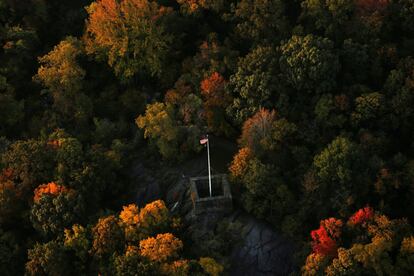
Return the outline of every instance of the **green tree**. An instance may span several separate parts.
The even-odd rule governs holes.
[[[261,107],[266,108],[270,108],[274,107],[276,100],[282,98],[281,102],[283,103],[283,94],[280,90],[279,80],[278,76],[279,72],[278,67],[278,55],[275,49],[271,47],[258,46],[247,55],[239,60],[236,73],[230,77],[229,88],[233,93],[233,103],[226,109],[229,116],[236,124],[240,125],[248,118],[258,111]]]
[[[138,127],[144,129],[144,138],[150,138],[150,142],[151,141],[155,142],[162,156],[169,158],[178,155],[178,139],[179,131],[174,119],[174,113],[173,108],[170,104],[158,103],[153,103],[155,104],[148,105],[146,111],[145,116],[139,116],[136,120]]]
[[[78,224],[74,224],[71,228],[64,230],[64,246],[65,248],[73,250],[75,255],[79,258],[78,267],[81,268],[84,266],[87,261],[89,256],[89,252],[91,245],[90,237],[89,236],[88,229]]]
[[[343,36],[345,31],[348,31],[350,25],[353,17],[354,7],[354,1],[350,0],[304,0],[302,3],[303,12],[302,17],[306,23],[306,26],[311,26],[315,29],[324,31],[325,35],[335,38]]]
[[[237,34],[256,43],[271,42],[278,41],[285,37],[289,24],[286,16],[285,5],[284,1],[278,0],[243,0],[238,2],[231,7],[234,13],[233,18],[236,24],[235,29]]]
[[[366,166],[363,166],[365,158],[361,153],[359,147],[347,138],[340,136],[336,138],[318,154],[313,158],[313,170],[310,176],[313,180],[309,179],[304,183],[312,184],[304,189],[307,189],[306,196],[313,201],[313,209],[320,213],[318,216],[323,216],[331,209],[338,211],[343,215],[348,215],[350,210],[354,204],[365,200],[369,190],[363,183],[370,180]],[[329,208],[324,208],[325,204],[329,204]],[[313,182],[315,186],[311,188]]]
[[[193,108],[194,105],[201,105],[201,102],[198,102],[198,98],[193,93],[183,99],[184,103],[178,111],[174,109],[174,106],[170,103],[165,103],[167,104],[157,102],[153,104],[147,105],[145,115],[141,115],[135,120],[138,127],[144,130],[144,137],[157,146],[160,153],[165,159],[181,159],[191,152],[197,152],[200,148],[198,140],[200,136],[200,131],[198,125],[193,125],[193,118],[195,110]],[[182,118],[184,124],[186,121],[188,125],[180,125],[177,117]]]
[[[64,122],[73,121],[85,124],[91,115],[92,103],[90,98],[82,92],[83,85],[86,72],[79,64],[79,60],[83,53],[83,44],[77,39],[72,37],[68,37],[56,46],[49,53],[44,56],[39,58],[40,66],[37,73],[33,78],[44,86],[53,99],[53,106],[56,113],[63,117]],[[58,126],[60,125],[58,121]]]
[[[45,183],[50,180],[53,176],[54,160],[52,151],[45,142],[32,139],[27,140],[21,140],[13,143],[2,156],[2,162],[3,166],[12,170],[17,182],[16,184],[21,185],[26,192],[33,189],[40,183]]]
[[[365,94],[355,99],[355,110],[351,116],[354,123],[358,125],[364,124],[372,125],[371,121],[376,122],[382,117],[385,110],[384,95],[377,92],[373,92],[375,93]]]
[[[52,241],[42,244],[36,243],[33,248],[28,250],[28,260],[26,264],[26,273],[29,275],[51,275],[55,276],[62,275],[72,275],[72,267],[69,262],[68,257],[63,247],[56,241]]]
[[[68,191],[61,191],[56,194],[46,193],[42,195],[39,199],[35,201],[31,209],[31,220],[35,229],[39,231],[43,235],[47,237],[51,237],[63,234],[64,229],[81,220],[84,212],[84,208],[81,196],[79,196],[73,189]]]
[[[328,39],[312,35],[302,36],[297,36],[293,35],[291,39],[281,46],[280,66],[287,83],[295,89],[299,91],[304,90],[309,92],[318,93],[328,92],[336,87],[336,78],[340,67],[337,55],[334,50],[333,42]]]

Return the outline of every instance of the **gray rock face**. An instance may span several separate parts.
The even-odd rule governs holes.
[[[242,230],[242,242],[234,248],[231,258],[232,262],[230,275],[287,275],[294,270],[292,262],[293,246],[279,234],[274,231],[271,227],[264,223],[247,214],[242,214],[235,220],[243,225]]]

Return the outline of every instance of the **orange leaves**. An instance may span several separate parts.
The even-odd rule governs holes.
[[[160,231],[163,231],[167,229],[171,222],[170,218],[169,211],[162,200],[158,200],[148,204],[140,210],[138,208],[135,204],[131,204],[123,207],[123,209],[120,213],[119,217],[121,224],[124,228],[125,236],[128,241],[135,242],[154,234]]]
[[[139,219],[138,212],[138,208],[135,204],[131,204],[127,206],[122,207],[124,208],[123,209],[120,214],[119,217],[124,224],[130,225],[134,224],[138,224]]]
[[[112,44],[112,40],[115,36],[116,26],[121,27],[120,16],[120,5],[118,1],[112,0],[101,0],[91,4],[88,8],[89,17],[87,27],[87,32],[93,35],[97,42],[101,44],[108,47]]]
[[[43,184],[37,187],[34,192],[34,201],[37,202],[39,201],[44,194],[55,195],[57,195],[63,192],[67,192],[68,190],[67,188],[61,185],[59,185],[54,182],[51,182],[47,184]]]
[[[311,231],[311,236],[313,240],[312,244],[313,252],[325,256],[335,256],[337,253],[337,241],[339,240],[341,233],[341,229],[343,225],[342,221],[334,218],[331,218],[321,221],[319,229]]]
[[[115,216],[112,215],[107,217],[99,219],[97,224],[93,227],[92,231],[93,239],[92,248],[92,252],[96,255],[100,257],[104,255],[110,255],[124,248],[124,236],[121,228],[118,224],[118,222]]]
[[[226,131],[226,127],[224,115],[224,110],[231,102],[231,97],[226,93],[225,88],[227,82],[218,72],[214,72],[208,77],[202,81],[200,85],[201,93],[204,99],[204,107],[205,115],[209,128],[217,131]]]
[[[371,207],[367,206],[359,210],[353,215],[350,218],[348,223],[351,225],[357,225],[364,224],[368,221],[372,219],[374,216],[374,211]]]
[[[243,176],[247,170],[248,162],[252,157],[252,153],[250,149],[251,148],[245,147],[243,149],[242,147],[234,158],[229,169],[231,173],[232,177],[237,178]]]
[[[167,261],[167,260],[178,256],[178,252],[184,247],[182,241],[175,237],[170,233],[166,233],[164,234],[158,234],[155,238],[151,237],[144,240],[140,241],[139,246],[141,255],[147,258],[151,261],[162,262]]]
[[[202,95],[209,99],[213,97],[216,106],[217,105],[223,104],[223,99],[219,97],[222,92],[224,89],[226,82],[224,78],[217,72],[214,72],[211,76],[203,80],[200,85]]]
[[[148,204],[143,208],[140,210],[139,217],[140,226],[146,228],[158,227],[168,223],[169,221],[169,212],[166,206],[165,205],[164,201],[160,200],[158,200]]]
[[[254,116],[245,121],[243,125],[242,132],[240,139],[240,143],[253,149],[257,148],[256,144],[257,145],[261,144],[263,146],[269,145],[269,141],[273,124],[276,119],[276,113],[274,110],[270,111],[266,109],[261,108]]]

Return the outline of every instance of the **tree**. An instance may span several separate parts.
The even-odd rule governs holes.
[[[81,42],[73,37],[67,37],[67,38],[54,47],[53,50],[44,56],[39,58],[40,66],[37,73],[34,78],[36,80],[40,82],[54,94],[57,93],[65,94],[77,92],[82,88],[82,82],[86,73],[79,64],[78,59],[82,55],[83,51]],[[55,94],[55,98],[59,97]]]
[[[161,6],[155,1],[141,0],[126,0],[122,1],[110,0],[98,0],[90,5],[87,9],[89,16],[86,25],[86,32],[84,38],[87,53],[106,58],[110,66],[114,68],[116,74],[123,79],[128,79],[136,75],[143,74],[147,74],[160,77],[166,70],[165,68],[168,62],[173,36],[166,31],[166,27],[163,22],[163,18],[172,13],[172,9]]]
[[[125,232],[125,237],[127,241],[129,241],[136,242],[140,240],[142,236],[141,234],[141,230],[139,226],[140,221],[140,217],[139,215],[140,213],[138,207],[134,204],[129,204],[131,205],[124,206],[122,211],[120,212],[119,217],[120,220]]]
[[[206,78],[200,83],[201,93],[204,99],[203,103],[205,115],[207,123],[209,130],[214,131],[218,133],[222,133],[229,134],[231,131],[231,127],[226,120],[225,108],[231,103],[231,97],[225,89],[227,81],[217,72],[215,72]]]
[[[343,225],[342,221],[334,218],[331,218],[321,221],[320,228],[311,232],[311,236],[313,240],[312,245],[313,253],[318,254],[325,256],[336,256],[337,252],[337,242],[341,235],[341,229]]]
[[[159,268],[157,264],[149,261],[142,257],[139,252],[139,248],[135,246],[128,246],[124,255],[116,256],[115,263],[116,275],[120,276],[137,275],[143,275],[141,276],[150,275],[155,275],[159,274]]]
[[[36,243],[34,247],[28,250],[28,261],[26,264],[26,273],[29,275],[51,275],[55,276],[62,275],[72,275],[72,270],[66,254],[64,250],[60,244],[56,241],[51,241],[44,244]]]
[[[83,55],[84,51],[82,43],[77,39],[72,37],[68,37],[56,46],[49,53],[44,56],[39,58],[40,66],[37,73],[33,78],[47,88],[47,90],[53,99],[53,104],[55,112],[61,116],[65,122],[75,119],[75,121],[85,123],[91,115],[91,99],[82,92],[86,72],[79,64],[79,58]]]
[[[147,105],[145,116],[139,116],[136,120],[138,127],[144,129],[144,137],[147,138],[155,142],[162,156],[169,158],[176,156],[177,152],[178,142],[178,129],[175,123],[172,105],[161,103],[153,103],[155,104]]]
[[[270,42],[276,41],[277,42],[285,36],[289,25],[285,11],[285,5],[284,1],[276,0],[242,0],[233,6],[234,13],[233,18],[236,24],[235,29],[238,35],[257,43]]]
[[[287,83],[297,90],[304,90],[310,92],[323,93],[328,92],[336,87],[336,78],[340,67],[337,55],[334,51],[334,47],[333,42],[326,38],[322,38],[314,35],[300,36],[293,35],[292,38],[281,46],[281,53],[280,64],[283,75],[286,79]]]
[[[2,156],[2,162],[3,166],[13,171],[13,173],[18,184],[26,192],[30,192],[40,183],[45,183],[53,177],[54,160],[52,151],[45,142],[32,139],[27,140],[21,140],[13,143]]]
[[[150,203],[140,210],[139,215],[139,220],[138,218],[140,230],[144,235],[151,235],[167,230],[167,228],[171,222],[169,211],[165,204],[163,200],[158,200]]]
[[[302,2],[303,13],[302,17],[307,24],[304,26],[311,26],[317,30],[323,30],[326,35],[335,38],[344,36],[344,32],[348,31],[349,27],[347,26],[351,23],[354,10],[354,1],[348,0],[343,1],[341,0],[336,0],[332,1],[326,0],[306,0]]]
[[[199,262],[202,267],[203,267],[204,271],[208,273],[208,275],[213,276],[217,276],[221,275],[224,270],[224,267],[218,263],[213,259],[209,257],[200,257]]]
[[[384,96],[381,93],[375,92],[369,94],[365,94],[355,99],[355,110],[352,114],[352,119],[354,123],[359,125],[364,123],[370,125],[372,124],[371,121],[376,121],[381,118],[385,110]]]
[[[410,57],[402,59],[396,68],[390,72],[384,85],[384,90],[391,108],[391,110],[388,114],[388,119],[390,122],[391,129],[399,132],[398,138],[400,138],[399,143],[402,145],[408,143],[408,129],[411,129],[413,120],[412,116],[413,112],[412,103],[414,103],[414,97],[412,92],[414,88],[413,83],[413,71],[414,59]]]
[[[155,143],[158,148],[161,155],[166,159],[172,159],[179,160],[192,152],[196,152],[200,150],[199,140],[200,134],[200,130],[198,126],[192,124],[192,116],[194,116],[194,104],[198,105],[198,99],[193,93],[183,99],[184,103],[179,110],[175,110],[174,106],[170,103],[161,103],[157,102],[153,104],[147,105],[145,115],[141,115],[135,120],[139,128],[144,129],[144,137],[149,138],[150,142]],[[181,115],[183,123],[187,122],[187,125],[179,125],[178,115]]]
[[[242,201],[246,210],[261,218],[264,218],[273,223],[282,219],[293,209],[294,196],[287,184],[291,179],[284,177],[283,172],[286,164],[290,163],[293,159],[292,149],[289,144],[294,140],[296,130],[296,126],[290,123],[285,119],[278,119],[275,110],[270,111],[265,109],[261,109],[254,115],[245,121],[239,141],[241,148],[229,168],[232,175],[232,181],[239,184],[244,190],[242,196]]]
[[[64,246],[65,248],[73,250],[75,255],[81,260],[77,264],[78,269],[82,271],[86,262],[88,260],[90,247],[91,247],[91,242],[89,236],[88,229],[78,224],[74,224],[71,228],[64,230]]]
[[[84,208],[81,196],[77,194],[74,190],[68,190],[52,182],[46,185],[42,185],[37,189],[35,191],[35,196],[34,203],[31,209],[31,214],[30,218],[35,229],[39,231],[44,237],[52,237],[63,234],[64,229],[82,220],[84,212]]]
[[[125,245],[124,238],[124,234],[121,227],[119,226],[117,218],[112,215],[111,216],[100,218],[97,223],[92,229],[92,235],[93,239],[91,253],[98,258],[102,258],[106,259],[110,257],[114,253],[119,253],[123,251]]]
[[[151,237],[140,241],[139,246],[140,254],[144,257],[148,258],[150,261],[159,262],[163,262],[171,260],[177,258],[179,252],[183,247],[182,241],[175,237],[170,233],[166,233],[164,234],[158,234],[155,238]]]
[[[320,203],[329,201],[332,206],[335,206],[336,210],[340,210],[346,213],[350,205],[354,204],[354,195],[359,194],[359,200],[363,200],[367,191],[361,183],[367,180],[366,171],[362,165],[364,159],[356,144],[344,137],[337,137],[324,149],[318,154],[314,158],[313,164],[319,186],[315,195]]]
[[[279,74],[278,63],[278,55],[276,51],[273,47],[258,46],[247,55],[239,60],[236,73],[230,77],[229,88],[233,93],[233,103],[226,109],[229,116],[236,124],[241,125],[244,121],[255,113],[261,108],[270,108],[274,107],[275,99],[280,99],[282,92],[280,88],[278,74]]]
[[[313,239],[313,253],[309,255],[306,261],[306,265],[302,269],[302,273],[306,275],[317,275],[324,273],[327,275],[348,275],[355,273],[358,275],[386,275],[409,271],[412,273],[414,267],[408,268],[404,261],[412,259],[414,252],[410,250],[412,230],[407,221],[398,219],[392,220],[368,207],[364,207],[353,214],[349,219],[347,224],[343,224],[341,220],[333,218],[321,221],[321,227],[317,230],[312,231],[311,235]],[[397,254],[404,259],[393,258]]]

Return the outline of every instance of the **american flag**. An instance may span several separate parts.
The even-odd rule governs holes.
[[[200,144],[203,145],[207,143],[208,142],[208,138],[207,137],[205,138],[200,139]]]

